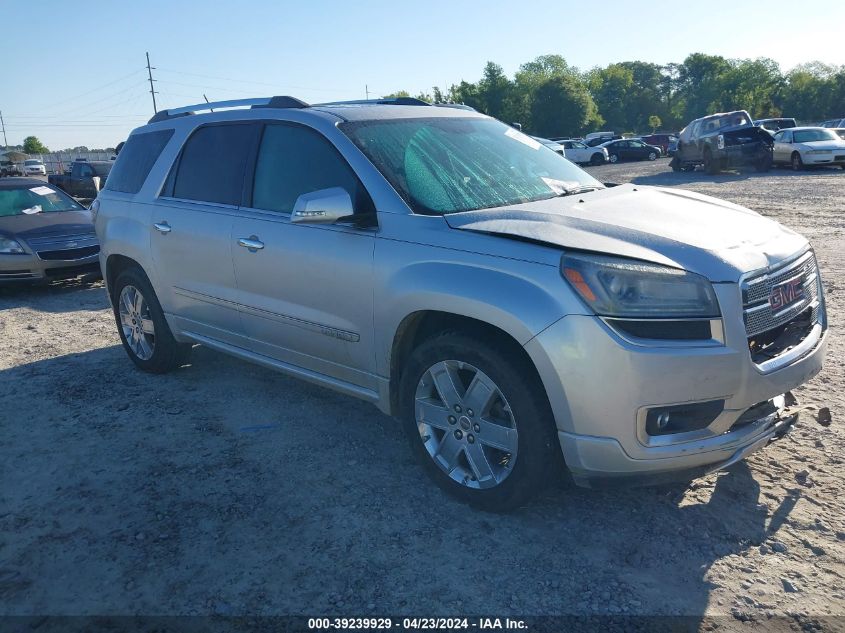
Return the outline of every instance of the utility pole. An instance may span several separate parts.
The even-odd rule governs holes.
[[[155,97],[156,92],[153,85],[154,80],[152,77],[151,70],[154,69],[150,64],[149,54],[147,51],[146,56],[148,73],[150,86],[151,86],[150,93],[151,93],[154,111],[154,114],[157,113],[157,109]]]
[[[369,85],[365,84],[365,91],[366,99],[369,100],[369,95],[368,86]]]
[[[0,111],[0,127],[2,127],[2,129],[4,140],[4,146],[8,147],[8,142],[6,136],[5,125],[3,121],[2,115],[2,111]]]

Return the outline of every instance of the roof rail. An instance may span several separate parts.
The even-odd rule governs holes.
[[[159,111],[147,123],[153,123],[170,119],[194,114],[198,111],[247,106],[254,108],[306,108],[310,105],[291,96],[274,96],[269,97],[210,102]]]
[[[412,97],[390,97],[392,98],[373,99],[355,100],[341,101],[313,104],[317,106],[355,105],[401,105],[424,106],[430,106],[431,104],[423,100]]]

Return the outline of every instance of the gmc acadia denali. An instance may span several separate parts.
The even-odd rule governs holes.
[[[373,402],[384,412],[402,419],[412,446],[437,484],[479,507],[504,511],[525,502],[562,462],[580,485],[690,478],[728,466],[785,432],[795,419],[787,393],[819,372],[825,355],[827,322],[817,262],[806,238],[745,208],[688,191],[629,185],[607,187],[533,138],[475,111],[435,106],[411,99],[309,105],[289,96],[205,104],[161,112],[130,135],[93,207],[101,246],[100,259],[121,340],[131,360],[142,370],[161,373],[183,365],[193,343],[204,345]]]

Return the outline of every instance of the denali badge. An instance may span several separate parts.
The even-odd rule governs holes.
[[[769,298],[769,303],[773,311],[777,311],[803,298],[804,294],[803,283],[803,277],[798,277],[778,285],[772,288]]]

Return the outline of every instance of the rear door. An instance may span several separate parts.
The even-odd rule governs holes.
[[[274,121],[265,126],[254,166],[253,186],[247,208],[242,209],[232,228],[233,258],[243,324],[253,352],[361,387],[374,389],[373,362],[373,261],[375,229],[358,227],[353,222],[324,225],[291,223],[291,213],[299,195],[332,187],[342,187],[350,194],[357,213],[375,216],[371,199],[347,162],[322,134],[307,126]]]
[[[199,127],[187,140],[169,176],[162,195],[156,201],[151,215],[150,241],[156,273],[166,311],[170,312],[181,330],[237,345],[243,332],[236,302],[236,288],[232,259],[232,226],[242,197],[245,166],[256,141],[259,126],[253,123],[233,122]]]

